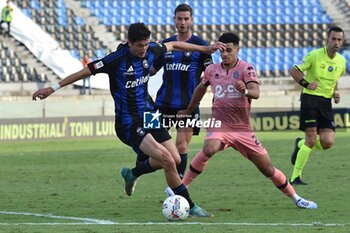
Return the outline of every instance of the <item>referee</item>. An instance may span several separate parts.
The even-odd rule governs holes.
[[[323,150],[331,148],[334,142],[335,130],[334,117],[331,100],[333,99],[336,104],[340,102],[340,94],[338,91],[337,81],[344,73],[346,69],[346,59],[338,53],[343,44],[344,38],[344,31],[339,27],[331,27],[328,32],[327,43],[324,47],[312,51],[305,56],[302,63],[293,67],[290,72],[294,80],[303,87],[301,97],[300,120],[300,130],[305,131],[305,139],[299,138],[295,139],[295,147],[291,157],[291,161],[294,167],[290,182],[294,185],[308,185],[301,180],[302,172],[313,149],[314,150]],[[305,79],[303,73],[306,72]]]

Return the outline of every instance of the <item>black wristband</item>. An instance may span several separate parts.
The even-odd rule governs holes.
[[[308,80],[307,82],[304,78],[300,80],[299,83],[299,84],[305,88],[307,88],[307,87],[309,84]]]

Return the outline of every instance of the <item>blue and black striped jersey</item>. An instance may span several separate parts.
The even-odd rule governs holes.
[[[164,44],[160,43],[151,42],[144,58],[139,58],[131,53],[128,45],[126,44],[120,46],[117,51],[113,52],[101,59],[92,62],[88,66],[92,74],[105,73],[109,75],[110,91],[115,103],[115,110],[116,120],[119,127],[129,126],[136,122],[143,121],[143,113],[154,109],[154,103],[148,92],[148,84],[151,68],[156,59],[166,53],[166,47]]]
[[[211,55],[198,52],[191,52],[169,51],[155,62],[154,67],[158,71],[162,66],[164,69],[163,78],[163,82],[157,93],[156,104],[159,107],[167,107],[179,109],[182,109],[187,107],[192,97],[194,90],[199,83],[201,75],[207,66],[213,63]],[[199,45],[209,45],[204,40],[194,35],[192,35],[190,39],[186,42]],[[176,35],[175,35],[162,41],[164,42],[177,41]]]

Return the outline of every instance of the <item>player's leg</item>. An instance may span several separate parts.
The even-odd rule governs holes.
[[[305,143],[301,145],[297,154],[293,171],[290,182],[293,184],[306,184],[301,180],[302,174],[302,172],[308,160],[316,141],[317,135],[317,128],[315,127],[305,128]]]
[[[316,203],[306,200],[297,195],[294,189],[288,181],[285,175],[278,169],[274,167],[268,154],[265,148],[261,144],[256,136],[254,132],[242,132],[238,133],[231,133],[232,141],[232,147],[238,151],[252,162],[264,176],[269,178],[279,190],[281,190],[284,194],[292,199],[297,206],[301,208],[312,209],[317,208]]]
[[[192,160],[190,166],[183,179],[183,183],[188,187],[196,178],[199,175],[204,171],[207,165],[209,160],[213,155],[219,151],[223,150],[225,147],[221,140],[220,139],[216,139],[212,138],[214,139],[207,139],[204,146],[202,150],[196,154],[196,155]]]
[[[10,37],[11,23],[12,22],[7,22],[8,28],[7,34],[9,38]]]
[[[176,147],[180,155],[181,160],[179,165],[177,166],[177,170],[180,177],[182,179],[184,175],[187,166],[188,152],[189,144],[191,140],[193,133],[193,129],[189,128],[178,128],[177,131],[176,143]]]
[[[300,197],[295,191],[291,184],[288,181],[286,177],[283,172],[278,169],[274,167],[267,153],[265,154],[252,154],[248,153],[247,158],[252,161],[259,170],[259,171],[273,182],[275,186],[287,196],[293,200],[293,201],[298,207],[308,209],[317,209],[317,204],[313,202]]]
[[[2,19],[0,22],[0,35],[2,35],[2,29],[3,31],[2,26],[2,25],[4,21]]]
[[[177,129],[176,146],[180,155],[181,161],[177,168],[180,178],[182,179],[185,173],[186,168],[187,166],[188,154],[189,144],[191,140],[193,135],[199,135],[200,130],[201,129],[197,127],[191,128],[183,128],[177,127]],[[192,120],[198,121],[200,118],[200,111],[198,106],[191,114],[191,116],[182,119],[182,121],[189,121],[187,120],[194,121]],[[176,114],[177,112],[179,110],[176,110]],[[179,119],[174,119],[177,120]]]
[[[303,94],[301,96],[300,119],[300,124],[299,129],[305,132],[305,143],[300,142],[298,143],[299,149],[296,147],[291,157],[295,157],[295,162],[293,172],[290,181],[292,185],[296,185],[300,184],[303,185],[307,184],[301,180],[302,172],[306,164],[311,153],[316,141],[317,135],[317,129],[319,126],[320,113],[324,105],[321,98],[313,95]]]
[[[150,158],[150,164],[155,163],[160,164],[164,170],[164,171],[168,186],[171,188],[176,195],[180,195],[187,199],[190,205],[190,215],[200,217],[210,217],[214,215],[201,208],[193,203],[186,187],[181,181],[176,169],[176,163],[174,158],[180,159],[177,149],[175,145],[171,139],[168,140],[160,144],[154,140],[154,139],[149,133],[141,143],[140,148],[144,153],[149,154]],[[176,154],[176,156],[171,154]]]

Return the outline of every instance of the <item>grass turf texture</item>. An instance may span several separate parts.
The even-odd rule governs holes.
[[[297,186],[296,190],[299,195],[317,202],[319,209],[310,211],[299,209],[287,198],[247,160],[232,149],[219,153],[211,159],[206,170],[189,188],[192,198],[196,203],[214,213],[215,217],[207,219],[195,218],[171,225],[161,214],[161,205],[166,196],[164,192],[166,185],[163,171],[143,176],[140,180],[132,197],[127,197],[123,191],[123,181],[119,173],[122,166],[133,167],[135,156],[132,150],[115,139],[73,140],[30,142],[0,142],[0,211],[21,212],[106,220],[117,223],[113,225],[86,224],[81,220],[7,214],[0,213],[0,232],[32,233],[47,232],[53,233],[64,232],[102,232],[226,232],[348,232],[350,227],[349,213],[350,209],[348,190],[350,190],[349,177],[349,132],[337,132],[334,148],[323,152],[313,152],[304,171],[303,180],[309,182],[309,186]],[[293,149],[294,138],[303,134],[297,132],[267,132],[258,134],[259,139],[268,150],[273,163],[289,177],[293,168],[290,162],[290,154]],[[203,145],[204,134],[193,138],[190,146],[189,161]],[[339,224],[334,226],[322,224]],[[33,223],[24,226],[23,223]]]

